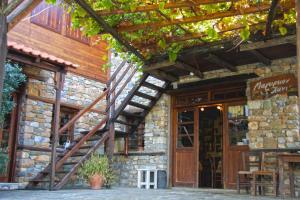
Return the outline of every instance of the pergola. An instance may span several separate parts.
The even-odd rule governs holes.
[[[295,2],[291,0],[246,1],[238,0],[200,0],[168,1],[135,1],[129,2],[125,1],[112,1],[109,9],[96,5],[96,1],[74,0],[70,3],[78,10],[78,5],[85,10],[86,14],[79,19],[86,20],[92,19],[100,26],[100,33],[108,33],[122,46],[122,50],[131,52],[144,63],[143,70],[153,75],[173,82],[178,80],[180,76],[193,74],[199,78],[203,78],[203,72],[225,68],[231,71],[237,71],[237,66],[251,63],[260,62],[266,65],[270,65],[272,59],[293,56],[296,46],[291,44],[297,39],[288,36],[296,33],[295,20],[290,20],[283,25],[277,22],[286,17],[288,13],[295,12]],[[281,46],[274,48],[264,48],[260,49],[245,47],[250,43],[261,41],[265,43],[272,43],[280,39]],[[285,37],[277,31],[282,27],[286,30]],[[241,34],[249,34],[249,38],[243,39]],[[174,59],[170,59],[172,53],[176,54]]]

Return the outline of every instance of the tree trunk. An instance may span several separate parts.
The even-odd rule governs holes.
[[[1,4],[0,5],[0,110],[1,112],[2,100],[3,86],[4,82],[5,72],[5,64],[7,52],[7,25],[6,16],[2,12],[7,5],[7,0],[2,0]]]

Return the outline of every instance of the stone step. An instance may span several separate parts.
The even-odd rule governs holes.
[[[126,117],[138,118],[142,119],[144,117],[140,114],[135,113],[131,113],[124,111],[122,111],[120,114]]]
[[[115,123],[117,123],[129,126],[135,126],[135,124],[122,121],[123,120],[115,120]]]

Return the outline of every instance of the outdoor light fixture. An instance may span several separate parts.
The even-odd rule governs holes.
[[[190,72],[190,76],[194,76],[194,73],[192,72]]]
[[[199,109],[202,111],[204,111],[204,108],[202,107]]]
[[[217,109],[220,110],[223,108],[221,106],[217,106]]]

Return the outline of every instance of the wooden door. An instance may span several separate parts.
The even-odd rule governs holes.
[[[13,99],[16,105],[10,114],[6,116],[0,130],[0,182],[10,182],[14,181],[15,159],[16,153],[17,129],[17,125],[18,127],[17,121],[19,109],[19,101],[17,101],[18,96],[16,92],[13,95]]]
[[[241,157],[243,152],[249,151],[248,140],[247,141],[248,135],[248,108],[245,102],[235,103],[225,104],[224,121],[224,136],[223,134],[224,140],[223,158],[224,168],[224,188],[229,188],[233,189],[236,188],[236,175],[239,170],[242,170],[242,159]]]
[[[173,133],[173,186],[181,186],[198,187],[198,150],[198,110],[193,108],[191,109],[185,109],[175,110],[173,118],[174,122]]]

